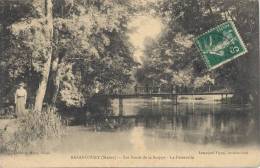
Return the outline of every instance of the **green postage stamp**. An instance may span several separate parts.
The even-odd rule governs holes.
[[[234,24],[232,21],[228,21],[224,23],[213,28],[201,35],[195,39],[195,42],[200,51],[205,62],[209,70],[215,69],[216,68],[246,53],[248,51],[247,50]]]

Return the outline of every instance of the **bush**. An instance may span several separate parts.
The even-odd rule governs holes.
[[[47,108],[47,109],[41,112],[34,111],[30,110],[29,111],[26,115],[21,118],[17,119],[15,123],[9,127],[7,127],[7,129],[4,133],[0,134],[0,141],[3,141],[0,145],[0,152],[15,153],[26,153],[30,147],[33,144],[35,144],[40,141],[43,140],[55,137],[59,137],[63,134],[63,130],[60,116],[56,113],[54,109]],[[28,151],[30,152],[34,152],[35,151]]]

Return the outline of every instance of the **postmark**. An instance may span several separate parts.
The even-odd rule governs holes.
[[[202,57],[205,62],[208,69],[211,70],[216,68],[246,53],[247,53],[247,51],[246,47],[241,38],[236,28],[234,23],[232,21],[228,21],[224,23],[219,25],[214,28],[213,28],[199,36],[195,39],[195,43],[201,53]]]

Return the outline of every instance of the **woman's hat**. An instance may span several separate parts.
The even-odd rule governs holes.
[[[24,86],[26,85],[22,82],[18,84],[20,85],[18,86]]]

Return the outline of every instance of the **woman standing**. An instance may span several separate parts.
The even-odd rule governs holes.
[[[16,91],[15,96],[16,112],[17,117],[21,117],[22,116],[26,113],[26,109],[25,108],[27,96],[27,92],[24,88],[24,83],[20,83],[19,86],[19,87]]]

